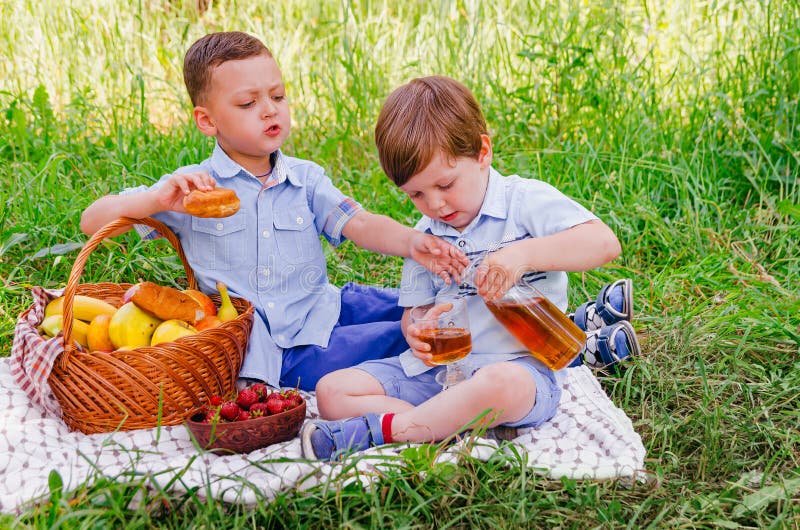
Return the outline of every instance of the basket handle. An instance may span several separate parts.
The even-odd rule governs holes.
[[[63,314],[63,330],[64,350],[61,361],[66,362],[71,354],[76,350],[72,337],[73,318],[72,313],[74,297],[76,293],[80,277],[83,271],[89,256],[100,244],[110,234],[121,228],[138,224],[146,225],[155,229],[170,242],[178,254],[186,272],[189,288],[197,290],[197,284],[193,271],[190,266],[177,236],[163,223],[151,217],[141,218],[120,217],[104,226],[92,235],[76,258],[72,268],[64,291]]]

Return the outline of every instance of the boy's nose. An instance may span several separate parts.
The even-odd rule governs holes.
[[[433,211],[437,211],[444,207],[446,203],[443,196],[439,194],[434,194],[429,196],[428,205],[429,209]]]
[[[268,117],[274,115],[277,107],[271,99],[267,98],[263,108],[262,113],[264,117]]]

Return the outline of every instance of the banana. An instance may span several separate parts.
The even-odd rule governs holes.
[[[38,328],[50,337],[55,337],[63,330],[63,315],[59,314],[46,316]],[[77,319],[73,319],[72,338],[82,346],[88,349],[88,344],[87,335],[90,327],[87,323]]]
[[[117,309],[112,305],[102,300],[83,295],[75,295],[73,299],[73,317],[76,319],[90,322],[98,315],[102,314],[113,315]],[[53,299],[46,307],[45,312],[45,317],[63,314],[63,306],[64,296]]]

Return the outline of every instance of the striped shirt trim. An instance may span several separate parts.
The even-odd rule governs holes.
[[[346,223],[357,213],[364,208],[350,197],[347,197],[336,206],[327,219],[324,227],[324,231],[329,241],[332,245],[337,246],[343,242],[344,238],[342,235],[342,231]]]

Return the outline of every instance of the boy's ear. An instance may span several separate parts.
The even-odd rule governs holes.
[[[481,169],[486,169],[491,165],[493,156],[491,141],[488,135],[482,133],[481,138],[481,147],[478,155],[478,159]]]
[[[204,134],[211,137],[216,136],[217,129],[207,109],[201,106],[196,106],[193,111],[193,118],[198,129]]]

